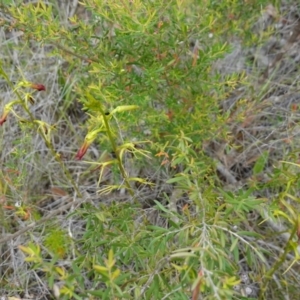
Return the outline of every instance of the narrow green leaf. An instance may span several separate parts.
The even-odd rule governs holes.
[[[180,258],[193,257],[197,257],[194,253],[190,252],[181,252],[179,253],[175,253],[170,255],[171,258]]]
[[[112,268],[113,267],[115,263],[114,254],[112,249],[110,249],[109,252],[108,256],[107,265],[108,268]]]
[[[232,252],[235,247],[236,247],[239,240],[238,238],[235,238],[232,243],[231,247],[230,248],[230,252]]]
[[[185,179],[184,177],[180,176],[176,177],[170,179],[165,182],[169,183],[174,183],[179,182]]]
[[[248,236],[258,238],[260,238],[264,237],[262,235],[255,232],[245,231],[238,231],[237,234],[241,236]]]
[[[158,209],[164,212],[169,213],[170,213],[170,211],[162,205],[159,201],[155,200],[154,201]]]
[[[112,114],[116,113],[117,112],[122,112],[127,111],[134,110],[139,108],[139,106],[135,105],[125,105],[123,106],[119,106],[114,109],[111,113]]]
[[[93,268],[98,271],[102,273],[103,272],[107,272],[108,270],[108,268],[104,266],[96,265],[94,265]]]
[[[253,168],[253,174],[256,175],[260,173],[264,170],[265,166],[268,161],[269,152],[268,151],[264,151],[260,157],[259,157],[255,163],[254,167]]]

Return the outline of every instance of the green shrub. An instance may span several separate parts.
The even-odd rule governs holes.
[[[87,129],[86,137],[81,137],[82,145],[78,145],[76,157],[79,161],[85,157],[88,171],[99,170],[97,193],[106,201],[95,206],[87,203],[68,217],[84,221],[84,228],[68,244],[70,251],[55,244],[56,239],[64,240],[65,230],[50,230],[43,243],[49,251],[43,252],[41,246],[32,243],[21,248],[34,270],[42,270],[50,286],[59,299],[174,299],[196,299],[199,293],[206,299],[242,299],[241,293],[234,289],[240,282],[240,261],[242,256],[257,278],[252,281],[259,282],[268,265],[266,258],[270,253],[253,241],[263,237],[243,225],[249,213],[259,208],[264,209],[267,205],[266,198],[253,196],[256,186],[234,191],[226,191],[220,188],[215,161],[207,155],[206,147],[211,140],[231,140],[228,126],[229,116],[221,111],[220,104],[230,91],[247,79],[244,74],[233,74],[222,77],[214,70],[214,64],[231,49],[225,41],[238,35],[240,39],[249,39],[254,9],[250,11],[234,1],[219,2],[205,1],[200,4],[196,1],[112,1],[86,0],[82,4],[88,15],[87,21],[75,15],[67,19],[60,15],[55,3],[24,4],[20,7],[10,7],[11,13],[16,20],[14,27],[23,32],[24,41],[34,40],[51,46],[52,55],[65,59],[66,65],[61,71],[59,80],[65,89],[68,75],[76,82],[67,93],[75,94],[88,118],[82,126]],[[268,154],[263,152],[254,167],[254,175],[259,174],[265,167]],[[158,193],[151,193],[145,201],[141,194],[142,189],[155,189],[155,184],[162,185]],[[62,163],[68,175],[69,187],[79,190],[73,179],[71,171]],[[96,159],[87,151],[94,144],[102,153]],[[113,172],[108,184],[103,178],[106,169]],[[48,148],[56,155],[50,138],[45,138]],[[279,266],[275,265],[267,274],[271,277]],[[67,254],[73,260],[60,264]],[[121,189],[126,200],[117,197]],[[257,5],[265,5],[265,1],[255,1]],[[51,256],[50,260],[45,258],[46,254]],[[82,172],[82,179],[88,173]]]

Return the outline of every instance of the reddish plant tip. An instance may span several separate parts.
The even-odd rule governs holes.
[[[42,84],[36,84],[32,83],[31,86],[31,88],[36,89],[38,91],[45,91],[46,89],[44,85]]]
[[[82,152],[84,151],[79,150],[76,155],[75,158],[77,160],[81,160],[85,154],[85,153]]]
[[[4,125],[2,124],[6,122],[6,118],[1,118],[0,121],[0,126]]]
[[[10,111],[5,111],[0,119],[0,126],[4,125],[2,124],[6,122],[8,113]]]
[[[90,145],[86,142],[84,142],[84,143],[80,149],[78,151],[75,157],[76,160],[81,160],[86,153],[89,146]]]

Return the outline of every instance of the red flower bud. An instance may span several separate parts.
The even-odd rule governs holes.
[[[46,89],[44,85],[40,84],[31,83],[30,87],[39,91],[45,91]]]
[[[86,153],[88,148],[90,145],[89,143],[85,141],[84,143],[78,151],[75,157],[76,160],[81,160]]]
[[[81,160],[87,151],[87,150],[92,143],[96,138],[99,131],[99,129],[92,131],[87,133],[83,144],[77,153],[75,158],[78,160]]]
[[[4,122],[6,122],[9,111],[10,110],[4,109],[4,112],[1,118],[0,119],[0,126],[2,126]]]

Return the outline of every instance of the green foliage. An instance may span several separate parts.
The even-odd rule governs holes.
[[[54,229],[50,230],[44,240],[44,242],[45,246],[53,253],[54,257],[55,255],[61,258],[65,257],[69,250],[71,242],[66,233],[62,229],[58,228],[52,228]]]
[[[104,153],[113,153],[109,160],[96,161],[87,156],[87,162],[99,172],[97,192],[102,195],[109,194],[109,204],[97,206],[86,204],[72,214],[85,222],[83,235],[68,239],[64,230],[58,228],[48,231],[43,243],[47,250],[43,252],[41,246],[32,243],[21,247],[33,269],[43,271],[50,287],[58,294],[59,299],[188,299],[197,288],[203,299],[236,299],[241,296],[233,289],[241,283],[238,275],[241,256],[262,283],[262,294],[266,293],[268,285],[275,272],[281,272],[288,250],[297,254],[295,236],[299,220],[292,206],[285,198],[290,195],[298,175],[286,168],[285,173],[279,172],[263,187],[275,187],[279,182],[287,187],[274,204],[270,218],[282,217],[291,227],[291,237],[278,263],[269,266],[266,258],[273,254],[256,242],[263,235],[252,231],[246,216],[254,210],[266,210],[267,199],[252,195],[262,189],[258,177],[266,167],[269,153],[264,151],[256,161],[253,170],[252,186],[239,191],[226,191],[218,186],[215,163],[204,151],[206,143],[212,139],[228,139],[228,116],[220,112],[220,103],[231,89],[244,82],[245,78],[242,74],[230,74],[222,81],[213,69],[213,64],[229,50],[223,34],[247,39],[253,15],[267,1],[254,1],[256,5],[249,9],[238,1],[203,1],[201,5],[196,1],[113,1],[87,0],[82,3],[91,18],[85,22],[75,15],[66,22],[61,24],[55,3],[27,3],[19,7],[11,7],[11,12],[16,21],[15,28],[24,32],[24,41],[32,39],[52,46],[52,55],[61,57],[68,62],[68,68],[62,71],[62,77],[76,75],[76,82],[72,91],[79,99],[88,117],[85,127],[87,131],[76,157],[81,160],[93,142]],[[133,174],[127,164],[131,156],[133,164],[167,173],[166,184],[173,186],[170,194],[153,196],[151,212],[160,220],[156,223],[149,216],[149,210],[144,209],[135,184],[153,187],[153,183],[144,176]],[[17,100],[5,107],[11,112],[17,103],[30,115],[29,122],[40,134],[56,159],[61,162],[51,143],[56,128],[31,116],[26,96],[17,94]],[[106,167],[119,171],[115,181],[104,186],[101,181]],[[121,203],[113,192],[124,188],[131,196]],[[62,164],[74,189],[79,191],[70,171]],[[66,268],[57,263],[68,255],[73,258]],[[15,87],[11,83],[11,87],[16,93],[20,87],[28,87],[29,83],[25,81]],[[178,201],[189,198],[185,205],[177,209]],[[284,213],[279,208],[280,204],[286,209]],[[9,81],[4,70],[1,75]],[[50,253],[50,262],[44,257]],[[6,187],[0,180],[2,191]],[[296,254],[294,264],[300,259]],[[264,272],[269,267],[266,278]]]

